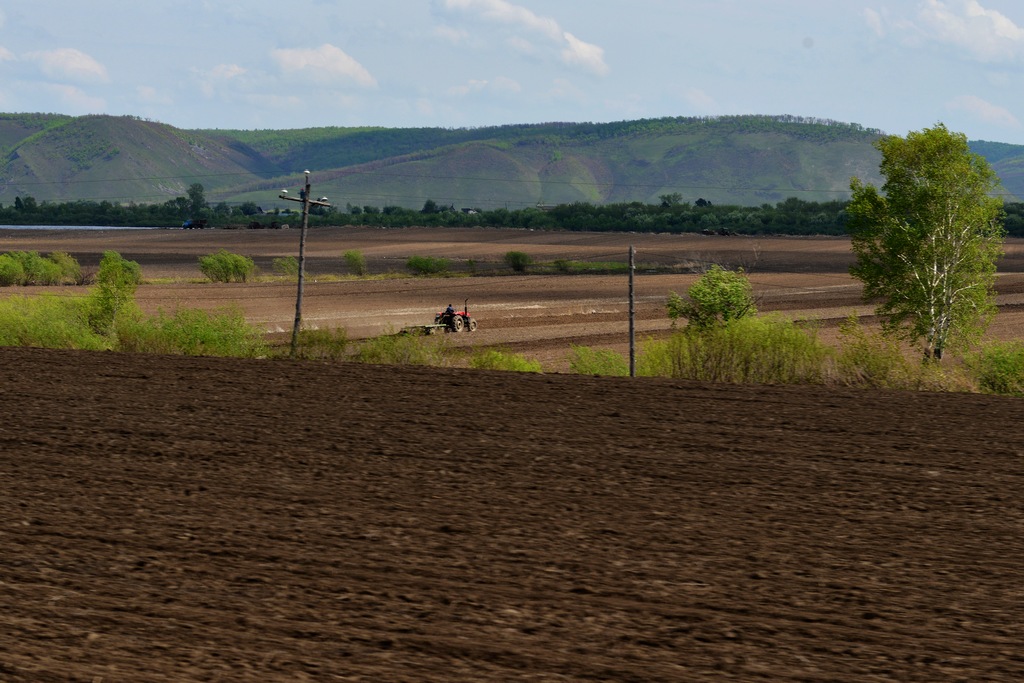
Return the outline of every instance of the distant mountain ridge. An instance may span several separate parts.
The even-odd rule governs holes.
[[[720,204],[761,205],[793,197],[817,201],[846,198],[852,175],[877,184],[879,155],[871,144],[882,132],[853,124],[791,116],[740,116],[652,119],[606,123],[545,123],[457,129],[433,128],[315,128],[291,130],[185,130],[131,116],[35,114],[0,114],[0,203],[10,204],[18,195],[55,202],[80,200],[149,203],[181,196],[192,183],[202,183],[211,202],[239,203],[253,201],[266,208],[278,205],[279,189],[297,187],[304,170],[311,169],[315,192],[343,208],[345,204],[420,208],[428,198],[442,205],[479,208],[519,208],[541,204],[630,202],[658,203],[660,196],[678,193],[687,202],[701,198]],[[988,159],[1001,178],[1009,200],[1024,196],[1024,146],[978,141],[971,148]]]

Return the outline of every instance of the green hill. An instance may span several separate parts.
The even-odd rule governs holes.
[[[117,202],[160,202],[183,194],[190,183],[202,183],[211,202],[255,202],[265,208],[287,204],[276,199],[281,188],[297,188],[305,169],[313,170],[314,193],[328,196],[335,205],[421,207],[428,198],[444,205],[490,209],[579,202],[658,202],[661,195],[678,193],[688,203],[702,197],[717,204],[761,205],[795,197],[812,202],[846,198],[851,175],[878,184],[878,153],[871,144],[881,132],[852,124],[787,116],[736,116],[705,118],[669,118],[608,123],[553,123],[460,129],[316,128],[292,130],[183,130],[133,117],[0,114],[0,203],[12,203],[16,196],[33,196],[40,202],[84,199]],[[1024,196],[1024,147],[999,143],[971,143],[993,163],[1012,199]]]

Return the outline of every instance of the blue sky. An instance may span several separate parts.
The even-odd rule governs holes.
[[[1018,0],[581,0],[245,0],[122,1],[6,0],[0,7],[0,111],[131,114],[185,128],[298,128],[316,126],[463,127],[556,121],[612,121],[637,118],[739,114],[788,114],[853,122],[901,135],[942,122],[970,138],[1024,144],[1024,4]]]

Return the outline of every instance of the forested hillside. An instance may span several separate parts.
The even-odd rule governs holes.
[[[0,114],[0,205],[12,206],[17,197],[38,204],[79,201],[116,204],[161,204],[186,193],[190,186],[201,183],[211,204],[269,210],[291,208],[277,197],[282,188],[298,188],[304,170],[311,169],[315,192],[340,207],[421,209],[427,201],[458,209],[509,210],[582,203],[597,205],[639,203],[657,205],[666,194],[690,205],[700,199],[719,205],[759,207],[793,198],[809,202],[844,201],[852,175],[877,184],[879,154],[871,144],[882,132],[855,124],[790,116],[677,117],[607,123],[552,123],[457,129],[319,128],[291,130],[182,130],[136,117]],[[1003,180],[1008,200],[1024,196],[1024,147],[979,141],[974,148],[989,159]]]

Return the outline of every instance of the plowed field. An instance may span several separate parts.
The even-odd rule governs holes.
[[[832,389],[712,386],[666,380],[537,375],[302,362],[164,357],[0,348],[0,681],[115,681],[1015,681],[1024,680],[1024,406],[1019,399]],[[323,309],[343,321],[359,296],[398,318],[397,310],[446,305],[455,283],[479,291],[481,331],[461,339],[553,351],[571,340],[600,338],[620,346],[621,278],[530,276],[443,281],[396,280],[348,290]],[[195,255],[249,236],[212,231],[184,249],[180,231],[149,236],[3,235],[0,249],[69,250],[83,261],[113,247],[150,269],[185,272]],[[842,240],[830,257],[814,250],[756,278],[780,310],[828,318],[860,305],[846,278]],[[219,287],[176,282],[140,288],[178,288],[180,301],[210,305],[236,297],[254,320],[288,314],[287,298],[252,294],[272,285]],[[1013,320],[1021,293],[1019,267],[1001,279],[1001,316]],[[665,288],[684,290],[686,275],[647,291],[648,325],[658,330]],[[542,250],[507,238],[476,254]],[[528,303],[530,288],[550,293],[542,305]],[[558,259],[574,250],[563,244],[545,247]],[[145,306],[166,306],[174,298],[154,296]],[[344,248],[376,249],[371,241]]]

